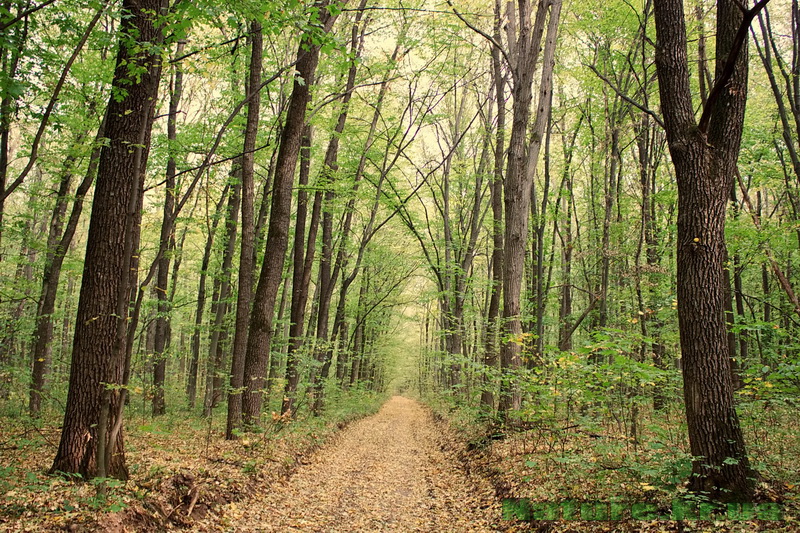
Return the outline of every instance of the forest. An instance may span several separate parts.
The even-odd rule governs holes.
[[[796,0],[312,0],[0,0],[0,530],[17,531],[523,531],[796,531],[800,514],[800,3]],[[326,499],[337,502],[330,511],[313,507]]]

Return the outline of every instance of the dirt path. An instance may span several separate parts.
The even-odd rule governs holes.
[[[240,502],[243,519],[235,525],[236,531],[335,531],[339,532],[406,531],[439,532],[493,531],[491,524],[497,522],[497,505],[493,505],[491,488],[479,481],[469,479],[452,458],[442,451],[440,443],[442,436],[428,412],[417,402],[396,395],[374,415],[351,424],[330,444],[318,452],[289,480],[261,498]]]

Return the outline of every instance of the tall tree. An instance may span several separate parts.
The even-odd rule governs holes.
[[[514,99],[513,116],[504,189],[505,224],[503,274],[503,316],[506,340],[501,344],[501,366],[506,372],[501,388],[499,409],[506,416],[520,407],[521,398],[513,372],[521,367],[522,331],[520,301],[528,231],[532,181],[544,135],[544,129],[549,115],[554,50],[561,5],[560,0],[540,0],[534,20],[530,1],[519,0],[519,28],[510,58],[513,86],[512,91]],[[533,130],[529,132],[528,126],[533,98],[533,81],[545,28],[547,32],[538,104]]]
[[[312,375],[311,384],[314,390],[314,402],[311,409],[317,414],[322,407],[323,379],[327,377],[330,368],[333,351],[328,343],[330,308],[338,271],[335,277],[332,271],[334,250],[333,221],[333,202],[335,198],[335,181],[338,168],[339,144],[347,119],[350,101],[354,90],[357,71],[359,67],[365,32],[367,24],[360,25],[367,0],[361,0],[351,32],[351,59],[339,114],[326,153],[320,178],[320,185],[314,202],[321,200],[323,208],[322,219],[322,252],[319,264],[316,333],[315,359],[322,367]],[[320,197],[324,188],[324,197]]]
[[[308,123],[305,127],[301,143],[299,181],[295,219],[295,228],[292,261],[292,295],[290,309],[289,335],[287,353],[285,397],[294,396],[300,381],[299,364],[299,351],[303,343],[303,334],[305,326],[305,318],[313,259],[316,248],[316,232],[319,218],[321,197],[317,195],[314,211],[309,229],[307,247],[305,241],[306,222],[308,214],[308,182],[310,170],[310,157],[312,129]],[[249,394],[262,394],[258,389],[248,390]],[[253,403],[259,401],[252,397]]]
[[[65,226],[64,222],[68,201],[68,195],[76,161],[73,155],[65,162],[64,172],[61,177],[49,229],[41,291],[37,306],[36,323],[32,356],[33,360],[29,406],[29,413],[34,417],[39,415],[45,383],[52,357],[53,323],[52,317],[56,306],[56,299],[63,261],[70,246],[79,222],[83,207],[83,200],[93,182],[101,149],[100,140],[104,137],[105,122],[98,129],[88,168],[84,177],[74,193],[73,207]]]
[[[124,401],[126,320],[130,298],[130,272],[139,233],[138,229],[144,178],[161,70],[159,51],[164,36],[158,20],[168,6],[165,0],[123,0],[123,15],[119,33],[119,48],[107,115],[106,132],[109,142],[101,150],[77,315],[68,395],[60,444],[50,472],[80,473],[84,478],[99,476],[127,477],[121,424]]]
[[[212,318],[206,377],[206,390],[204,402],[204,416],[210,416],[212,409],[216,407],[223,397],[223,388],[224,384],[223,369],[225,359],[224,344],[227,334],[225,319],[231,306],[229,302],[232,290],[232,277],[233,263],[236,250],[238,220],[241,201],[241,161],[238,157],[233,163],[230,177],[234,182],[230,187],[225,222],[225,237],[222,262],[218,276],[214,279],[213,296],[211,307]]]
[[[685,403],[693,465],[690,488],[724,501],[749,501],[754,491],[754,473],[750,466],[734,403],[724,304],[725,228],[726,209],[739,154],[747,92],[747,36],[750,22],[769,0],[762,0],[747,12],[736,0],[720,0],[717,11],[716,78],[699,120],[695,117],[690,82],[683,0],[661,0],[654,3],[657,38],[656,66],[668,145],[675,169],[678,188],[677,292]]]
[[[206,286],[213,245],[217,227],[221,218],[220,214],[229,190],[231,186],[226,186],[223,191],[213,213],[211,220],[207,222],[207,236],[201,263],[197,295],[197,302],[195,314],[195,321],[192,335],[191,348],[191,353],[186,391],[189,407],[193,408],[196,401],[200,360],[201,338],[207,295]]]
[[[170,270],[171,256],[175,248],[174,223],[177,214],[175,208],[177,166],[174,145],[177,138],[177,119],[183,88],[183,71],[179,61],[174,67],[170,82],[171,87],[167,121],[167,136],[170,152],[166,168],[165,191],[160,241],[160,248],[165,250],[158,259],[155,290],[157,299],[157,314],[155,327],[153,373],[153,391],[152,410],[154,415],[163,415],[166,411],[164,392],[167,356],[166,351],[170,343],[170,301],[167,288]],[[182,56],[186,42],[182,40],[176,44],[175,57]]]
[[[235,430],[241,425],[242,409],[242,390],[244,383],[247,344],[249,335],[248,326],[253,291],[252,282],[255,263],[253,254],[255,234],[254,217],[254,153],[258,129],[260,106],[261,74],[263,58],[263,40],[261,23],[257,21],[251,21],[250,29],[251,55],[247,90],[249,101],[242,156],[241,187],[241,248],[234,338],[230,380],[230,390],[228,396],[228,413],[226,429],[226,439],[233,439]]]
[[[494,15],[493,41],[491,51],[493,80],[497,109],[497,117],[492,178],[489,183],[492,218],[492,252],[490,264],[491,275],[489,290],[489,302],[487,311],[484,360],[487,373],[481,397],[481,406],[493,412],[495,400],[494,388],[490,381],[488,373],[497,366],[498,359],[497,336],[500,329],[500,306],[502,290],[503,258],[503,167],[505,159],[506,99],[506,77],[502,69],[500,45],[502,17],[502,1],[495,0]]]
[[[301,144],[302,133],[305,126],[306,109],[311,97],[310,89],[313,84],[321,46],[325,34],[330,31],[337,17],[338,9],[329,9],[329,0],[319,0],[312,8],[311,19],[315,21],[312,28],[302,36],[297,54],[296,75],[288,108],[285,126],[282,130],[275,173],[269,227],[267,232],[266,249],[259,277],[250,322],[245,364],[246,383],[249,389],[260,391],[264,388],[277,293],[280,284],[288,242],[288,232],[291,215],[292,186]],[[260,393],[246,396],[251,403],[247,410],[249,420],[258,420],[263,397]],[[229,428],[238,427],[242,420],[229,420]]]

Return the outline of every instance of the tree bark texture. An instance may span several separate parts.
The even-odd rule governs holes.
[[[733,0],[722,0],[718,3],[717,24],[717,77],[699,123],[695,119],[690,85],[683,3],[679,0],[662,0],[654,3],[657,34],[656,63],[668,143],[676,173],[678,192],[677,292],[685,403],[691,452],[695,459],[689,488],[723,501],[749,501],[753,494],[754,478],[746,453],[744,440],[735,409],[725,314],[724,262],[726,258],[724,231],[727,204],[736,167],[742,132],[747,90],[747,54],[734,49],[735,36],[745,24],[742,13]],[[723,75],[728,57],[736,59],[727,81]]]
[[[102,408],[111,413],[121,413],[120,404],[125,398],[118,386],[124,386],[125,360],[124,342],[119,342],[120,321],[126,321],[127,312],[119,316],[119,301],[130,294],[131,243],[136,243],[138,218],[131,226],[131,206],[139,206],[153,120],[161,68],[157,55],[152,53],[162,41],[162,30],[154,25],[154,20],[165,6],[162,0],[124,0],[122,10],[129,15],[122,18],[120,44],[107,116],[106,132],[109,142],[101,151],[76,322],[68,395],[60,444],[50,472],[77,473],[88,479],[107,469],[97,464],[98,445],[104,434],[115,437],[108,447],[108,476],[127,479],[122,431],[116,427],[119,416],[107,416],[108,426],[99,428]],[[131,80],[130,69],[133,64],[139,67],[137,79]]]

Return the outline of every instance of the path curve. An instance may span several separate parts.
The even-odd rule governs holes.
[[[428,411],[414,400],[394,395],[376,414],[350,424],[334,441],[320,450],[286,482],[277,485],[267,494],[239,504],[244,507],[243,521],[236,524],[236,531],[366,532],[381,531],[458,532],[493,531],[491,524],[496,521],[497,506],[487,483],[466,476],[454,459],[442,450],[442,430],[437,427]]]

